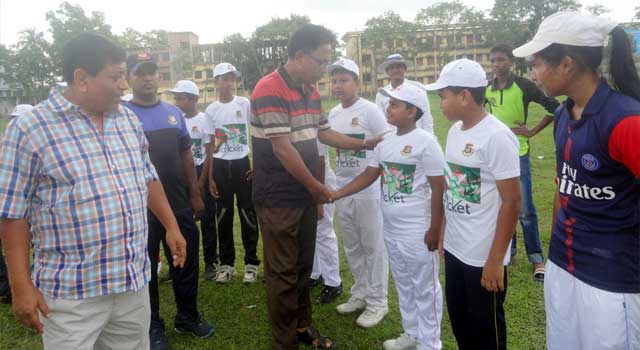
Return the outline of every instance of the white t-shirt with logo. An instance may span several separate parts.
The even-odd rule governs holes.
[[[382,209],[385,235],[391,235],[397,239],[423,237],[430,224],[431,210],[431,191],[428,183],[427,176],[443,176],[445,163],[443,152],[435,137],[422,129],[417,128],[401,137],[395,134],[386,137],[374,150],[374,158],[368,166],[382,168]]]
[[[347,108],[343,108],[340,103],[331,110],[328,116],[330,127],[334,130],[345,135],[364,140],[376,137],[384,133],[389,128],[385,117],[380,111],[375,104],[360,97],[355,103]],[[335,163],[337,186],[342,187],[353,181],[353,179],[365,171],[373,156],[373,152],[364,150],[358,151],[336,149],[336,158]],[[380,198],[380,187],[377,182],[362,191],[351,196],[353,198],[365,199],[368,198]]]
[[[427,100],[427,110],[423,112],[423,116],[416,122],[416,126],[433,134],[434,134],[434,124],[432,115],[430,109],[428,99]],[[378,92],[376,96],[375,103],[385,116],[387,113],[387,109],[390,98]],[[394,91],[404,84],[410,84],[415,86],[423,90],[428,95],[424,85],[416,81],[405,79],[403,83],[394,89],[391,84],[389,84],[383,88],[386,90],[389,91]],[[390,127],[396,128],[392,126]]]
[[[232,101],[225,103],[218,101],[212,103],[206,109],[207,118],[209,123],[209,132],[216,136],[216,146],[221,143],[213,158],[228,160],[240,159],[246,157],[249,152],[249,129],[250,103],[247,98],[240,96],[234,96]]]
[[[209,127],[205,113],[200,112],[193,117],[189,118],[185,116],[186,126],[192,140],[192,150],[195,163],[196,166],[200,166],[204,163],[206,155],[206,150],[205,145],[209,143],[210,141]]]
[[[447,186],[444,197],[446,224],[444,248],[466,264],[477,267],[483,267],[487,259],[494,240],[501,199],[496,182],[520,176],[519,157],[519,143],[512,131],[493,115],[489,114],[471,129],[462,130],[462,121],[455,123],[448,132],[445,155],[446,163],[445,174]],[[504,259],[505,266],[509,263],[510,256],[508,249]]]

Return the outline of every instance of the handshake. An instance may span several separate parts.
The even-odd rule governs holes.
[[[317,204],[332,203],[337,200],[343,197],[340,190],[336,191],[332,191],[328,186],[318,183],[319,185],[310,190],[312,196],[315,203]]]

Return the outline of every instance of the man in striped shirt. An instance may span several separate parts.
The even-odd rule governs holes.
[[[137,118],[130,110],[120,106],[120,97],[128,87],[125,78],[125,51],[106,38],[85,32],[65,45],[63,60],[63,75],[69,86],[63,94],[54,89],[48,99],[9,125],[0,145],[0,233],[7,256],[14,311],[17,320],[43,334],[44,349],[148,349],[149,317],[150,313],[147,285],[150,273],[147,252],[147,206],[167,228],[167,241],[177,266],[184,265],[186,245],[148,155],[148,144]],[[29,273],[30,243],[34,248],[33,271]]]
[[[253,91],[251,106],[253,112],[251,117],[254,173],[253,198],[263,238],[267,303],[273,338],[272,350],[298,349],[298,343],[315,345],[319,349],[335,349],[335,343],[321,334],[311,326],[311,304],[307,282],[313,265],[317,220],[316,205],[333,201],[331,190],[318,181],[320,168],[317,140],[329,145],[343,149],[372,149],[381,139],[364,140],[348,137],[330,129],[327,118],[323,113],[319,94],[314,84],[321,78],[331,60],[335,35],[323,26],[305,25],[292,34],[288,46],[288,62],[260,80]]]

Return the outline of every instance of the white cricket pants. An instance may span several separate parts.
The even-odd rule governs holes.
[[[640,350],[640,293],[634,294],[614,293],[596,288],[581,281],[549,260],[546,266],[544,286],[545,305],[547,320],[546,326],[547,340],[547,349],[552,350],[568,350],[572,349],[589,350]]]
[[[324,285],[332,287],[337,287],[342,283],[339,272],[339,255],[337,238],[333,226],[334,208],[334,204],[323,204],[324,210],[324,216],[318,221],[316,237],[316,242],[313,267],[310,278],[317,279],[322,276],[324,280]]]
[[[348,263],[355,282],[350,290],[352,297],[364,300],[368,306],[377,307],[388,307],[388,279],[389,273],[388,258],[384,243],[382,225],[382,214],[379,198],[358,199],[351,197],[347,197],[336,202],[338,220],[343,236],[343,245]]]
[[[439,281],[439,259],[438,252],[429,252],[421,236],[417,235],[413,238],[398,239],[396,235],[385,235],[385,242],[388,252],[391,269],[398,295],[400,310],[404,332],[418,340],[417,350],[438,350],[442,348],[441,335],[442,306],[443,302],[442,290]]]

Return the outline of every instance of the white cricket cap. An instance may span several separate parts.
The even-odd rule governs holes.
[[[334,70],[338,69],[342,69],[350,72],[355,74],[355,75],[359,77],[359,68],[355,61],[345,57],[342,57],[328,67],[328,73],[331,75]]]
[[[611,31],[617,24],[612,21],[594,16],[571,11],[560,11],[544,19],[541,23],[533,39],[529,42],[517,48],[513,52],[514,56],[519,57],[526,57],[531,56],[553,44],[560,44],[587,47],[601,47],[606,46],[606,42]]]
[[[390,64],[398,63],[402,64],[408,69],[412,66],[412,62],[405,60],[403,56],[400,54],[392,54],[387,57],[385,61],[380,64],[377,68],[379,73],[386,73],[386,70]]]
[[[174,93],[187,93],[192,95],[199,96],[199,90],[197,86],[193,81],[187,80],[179,80],[173,89],[169,90],[169,92]]]
[[[382,95],[398,100],[409,103],[419,108],[425,113],[429,110],[427,96],[424,90],[417,87],[417,86],[409,84],[403,84],[391,91],[388,91],[382,87],[379,91]]]
[[[14,109],[10,114],[10,116],[15,117],[17,117],[21,115],[22,114],[29,112],[34,109],[34,106],[29,104],[18,104],[20,105],[16,105]]]
[[[236,78],[240,78],[241,74],[232,64],[226,62],[222,62],[215,66],[214,71],[214,78],[220,76],[224,75],[228,73],[233,72]]]
[[[469,88],[484,87],[488,86],[487,74],[478,62],[464,58],[453,61],[444,66],[436,82],[431,84],[425,85],[425,89],[429,91],[440,90],[450,86],[457,87],[465,87]]]

